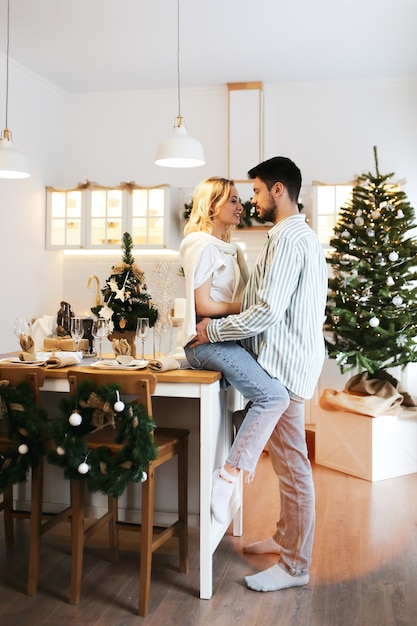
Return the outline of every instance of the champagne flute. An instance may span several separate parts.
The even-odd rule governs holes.
[[[102,318],[98,318],[94,320],[92,328],[92,335],[97,341],[99,345],[99,355],[96,360],[102,360],[102,344],[105,337],[107,337],[109,332],[107,319]]]
[[[25,317],[19,317],[15,319],[14,326],[14,333],[20,340],[20,336],[23,335],[30,336],[32,331],[32,322],[31,318]]]
[[[80,341],[84,334],[83,318],[79,317],[71,317],[70,322],[70,329],[71,335],[74,340],[76,347],[76,351],[79,351],[79,347]]]
[[[149,325],[149,318],[138,318],[137,321],[136,336],[141,340],[142,344],[142,351],[141,360],[143,361],[145,360],[144,355],[145,357],[144,353],[145,339],[148,337],[150,328]]]

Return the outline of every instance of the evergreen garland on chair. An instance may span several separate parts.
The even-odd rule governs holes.
[[[75,396],[68,396],[59,401],[60,415],[49,423],[50,435],[57,448],[48,452],[47,457],[50,462],[63,468],[65,478],[85,480],[89,492],[99,492],[117,498],[122,494],[129,482],[141,482],[147,479],[146,470],[150,462],[156,458],[157,449],[153,439],[154,423],[146,413],[142,405],[125,403],[120,400],[119,385],[111,384],[97,388],[91,381],[85,380],[78,385]],[[88,449],[87,435],[101,428],[115,428],[114,442],[124,445],[115,456],[105,444],[95,449]]]
[[[4,435],[13,442],[4,452],[0,453],[0,494],[7,486],[26,481],[29,469],[39,464],[41,457],[45,455],[45,433],[47,421],[47,412],[36,403],[33,392],[29,383],[24,380],[15,387],[10,385],[9,381],[3,380],[0,384],[0,419],[4,419]]]

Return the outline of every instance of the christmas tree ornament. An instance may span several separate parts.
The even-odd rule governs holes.
[[[29,449],[27,445],[23,443],[18,446],[18,450],[19,454],[20,454],[24,455],[28,453]]]
[[[75,427],[79,426],[82,422],[82,417],[78,411],[76,410],[74,410],[71,414],[68,421],[69,421],[70,424]]]
[[[63,456],[65,455],[65,451],[63,447],[61,446],[57,446],[56,451],[59,456]]]
[[[349,239],[351,235],[350,234],[348,230],[344,230],[341,234],[341,237],[345,239]]]
[[[388,257],[390,261],[395,262],[399,259],[399,256],[397,252],[395,251],[393,251],[389,253],[389,257]]]
[[[371,216],[373,220],[377,220],[381,217],[381,213],[379,209],[376,209],[371,212]]]
[[[387,280],[386,281],[387,286],[393,286],[395,283],[394,279],[392,278],[394,277],[388,276]]]
[[[364,219],[360,216],[358,217],[356,217],[354,221],[355,225],[360,227],[364,225]]]
[[[84,475],[88,473],[90,469],[89,465],[85,461],[79,464],[77,470],[79,474]]]
[[[397,295],[392,299],[392,303],[397,307],[401,306],[402,302],[403,304],[403,299],[401,296]]]
[[[121,412],[124,410],[125,406],[124,402],[120,400],[120,396],[119,391],[116,391],[116,397],[117,399],[115,403],[114,404],[114,410],[117,412]]]
[[[145,482],[146,481],[148,477],[146,472],[144,470],[142,473],[141,482]]]
[[[404,218],[404,214],[402,210],[400,208],[397,212],[396,218],[399,219],[400,219]]]
[[[375,230],[372,228],[368,228],[366,231],[367,236],[370,237],[375,237]]]
[[[380,324],[380,322],[378,318],[376,317],[371,317],[369,321],[369,325],[373,328],[375,328],[379,326]]]

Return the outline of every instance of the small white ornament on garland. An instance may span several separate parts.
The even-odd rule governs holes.
[[[84,475],[88,473],[90,469],[90,467],[87,462],[87,460],[86,458],[83,462],[78,465],[77,471],[82,475]]]
[[[392,303],[397,307],[401,306],[402,302],[403,304],[403,299],[401,296],[397,295],[392,299]]]
[[[61,446],[57,446],[56,451],[59,456],[64,456],[65,454],[65,449]]]
[[[144,471],[143,470],[142,475],[141,482],[146,482],[146,481],[148,477],[146,472]]]
[[[396,251],[392,251],[391,253],[390,251],[389,257],[388,257],[391,262],[396,262],[399,258],[399,256],[397,252]]]
[[[120,400],[120,396],[119,391],[116,391],[116,394],[117,400],[114,404],[114,410],[119,413],[123,411],[125,408],[125,404],[124,402]]]
[[[378,318],[374,316],[375,317],[370,318],[369,323],[369,325],[373,328],[375,328],[379,326],[380,322]]]
[[[390,276],[388,277],[386,282],[387,286],[393,286],[395,283],[394,279],[392,279],[394,278]]]
[[[71,414],[69,418],[69,422],[72,426],[76,427],[79,426],[82,422],[82,417],[78,412],[77,410],[74,410]]]
[[[29,450],[28,445],[23,443],[18,446],[18,452],[23,455],[27,454]]]

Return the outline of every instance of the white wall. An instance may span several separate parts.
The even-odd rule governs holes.
[[[45,186],[59,167],[62,154],[61,145],[65,136],[68,101],[63,93],[11,62],[9,74],[9,108],[8,125],[13,134],[14,146],[28,157],[32,177],[21,181],[0,179],[0,253],[2,284],[0,300],[1,310],[0,339],[0,352],[19,349],[17,340],[13,333],[13,323],[16,316],[36,316],[53,307],[62,290],[62,266],[61,257],[47,253],[44,246],[45,234]],[[0,85],[5,85],[5,64],[0,57]],[[0,108],[1,127],[4,128],[3,108]]]

